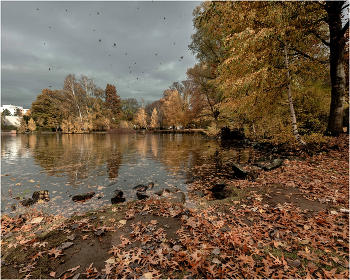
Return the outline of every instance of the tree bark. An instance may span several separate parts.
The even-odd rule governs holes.
[[[348,27],[348,23],[342,28],[342,18],[341,20],[342,7],[345,2],[343,1],[328,1],[324,6],[328,16],[328,20],[330,35],[330,72],[332,89],[331,90],[331,100],[329,120],[327,130],[327,132],[333,135],[337,135],[343,132],[343,121],[345,97],[345,78],[344,63],[345,41],[344,35]]]
[[[290,79],[289,70],[288,57],[287,52],[287,48],[286,43],[284,43],[285,63],[287,71],[286,74],[287,81],[288,87],[288,98],[290,110],[292,121],[293,133],[295,137],[298,142],[299,143],[305,146],[306,146],[306,144],[302,139],[298,132],[297,126],[296,117],[293,104],[291,93]]]

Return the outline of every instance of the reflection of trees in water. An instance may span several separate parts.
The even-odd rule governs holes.
[[[190,177],[189,171],[196,165],[203,165],[218,147],[218,141],[214,140],[203,140],[200,135],[194,135],[175,133],[165,133],[163,134],[156,134],[150,135],[149,144],[151,148],[153,159],[161,163],[171,172],[176,173],[180,173],[183,175],[188,175],[185,177]]]
[[[196,135],[165,133],[150,133],[145,135],[131,134],[122,134],[118,135],[108,134],[59,134],[37,135],[22,135],[22,148],[28,148],[33,152],[34,160],[51,176],[67,176],[70,183],[75,187],[80,180],[86,179],[91,180],[96,177],[108,175],[109,179],[117,179],[121,164],[135,164],[143,157],[147,157],[159,162],[169,171],[173,173],[180,173],[189,178],[192,167],[211,165],[220,172],[222,163],[231,160],[238,162],[246,162],[250,160],[251,154],[250,150],[238,150],[234,148],[222,148],[219,140],[202,139],[201,135]]]
[[[107,171],[110,176],[114,178],[118,175],[118,170],[122,160],[122,149],[120,146],[120,141],[111,135],[95,134],[86,135],[82,134],[61,134],[48,135],[32,135],[29,145],[33,152],[33,156],[36,162],[51,176],[63,176],[67,174],[70,183],[75,186],[77,181],[100,175],[107,174],[104,165],[107,161]]]

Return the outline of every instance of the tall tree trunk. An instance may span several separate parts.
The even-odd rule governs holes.
[[[301,144],[305,146],[306,146],[306,144],[302,139],[298,132],[297,126],[296,117],[293,104],[291,93],[290,77],[289,72],[289,68],[287,51],[287,47],[286,43],[284,43],[285,61],[286,68],[287,70],[286,75],[288,86],[288,98],[290,110],[292,121],[293,133],[297,141]]]
[[[327,131],[333,135],[336,135],[343,132],[343,121],[345,97],[345,78],[344,63],[345,41],[344,35],[348,27],[348,22],[343,28],[342,26],[341,11],[345,1],[330,1],[325,3],[325,9],[328,15],[328,20],[330,35],[330,72],[332,89],[331,90],[331,102],[329,119]]]

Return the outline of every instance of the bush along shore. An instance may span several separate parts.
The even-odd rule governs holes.
[[[1,216],[1,276],[7,279],[59,279],[154,278],[318,278],[349,278],[349,137],[344,135],[332,140],[325,149],[311,155],[306,153],[303,158],[272,159],[268,162],[247,166],[227,162],[221,176],[204,176],[205,168],[198,169],[193,180],[188,181],[188,201],[184,202],[182,193],[174,200],[177,189],[170,189],[130,202],[122,200],[122,193],[115,193],[119,203],[67,218],[45,214],[32,209],[23,214],[12,217],[5,215]],[[141,194],[143,186],[136,186]]]

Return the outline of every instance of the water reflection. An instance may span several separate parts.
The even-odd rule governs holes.
[[[37,190],[48,190],[51,198],[49,212],[62,211],[63,204],[66,215],[74,211],[83,211],[109,203],[116,188],[123,190],[127,199],[135,199],[135,193],[131,188],[138,184],[145,184],[151,181],[155,182],[154,191],[166,187],[175,185],[183,191],[187,191],[185,181],[192,176],[191,171],[194,166],[204,166],[212,162],[220,172],[221,163],[228,158],[245,157],[243,153],[236,150],[226,149],[223,153],[218,140],[203,139],[201,135],[177,134],[168,133],[162,134],[150,134],[123,134],[119,135],[107,134],[20,134],[15,136],[7,135],[2,136],[1,154],[2,194],[3,205],[1,211],[9,212],[14,201],[10,196],[18,196],[27,197]],[[70,198],[74,195],[91,191],[95,191],[97,195],[91,201],[78,205],[74,204]],[[249,150],[246,155],[249,159]]]

